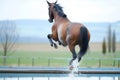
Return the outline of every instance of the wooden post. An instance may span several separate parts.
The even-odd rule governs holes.
[[[115,69],[115,58],[113,61],[113,66]]]
[[[34,66],[34,58],[32,58],[32,66]]]
[[[118,61],[118,69],[120,66],[119,67],[120,60],[118,60]]]
[[[7,64],[7,60],[5,60],[9,58],[7,56],[3,56],[3,65],[6,66]]]
[[[48,60],[48,67],[50,67],[50,57]]]
[[[20,66],[20,58],[18,58],[18,66]]]
[[[99,59],[99,69],[101,66],[101,59]]]

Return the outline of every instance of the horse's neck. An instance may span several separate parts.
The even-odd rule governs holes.
[[[65,22],[70,22],[70,21],[67,17],[65,18],[60,16],[56,14],[54,18],[54,21],[57,22],[62,22],[60,23]]]

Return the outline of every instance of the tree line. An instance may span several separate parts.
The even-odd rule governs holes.
[[[116,37],[115,30],[112,31],[111,29],[111,25],[109,25],[108,28],[107,41],[106,40],[104,37],[102,44],[102,52],[104,55],[107,51],[108,48],[108,52],[111,53],[111,52],[115,53],[116,49]],[[106,44],[107,43],[107,46]]]

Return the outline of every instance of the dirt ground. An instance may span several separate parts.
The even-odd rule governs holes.
[[[58,44],[58,49],[56,49],[50,46],[50,44],[45,43],[47,44],[43,43],[45,44],[41,43],[20,43],[22,44],[17,44],[17,50],[20,51],[47,51],[45,50],[50,51],[56,51],[57,50],[61,51],[66,50],[64,51],[68,50],[68,47],[59,46]],[[102,49],[102,44],[100,43],[90,43],[89,46],[90,51],[101,51]],[[120,43],[117,43],[116,46],[116,50],[119,50],[120,52]]]

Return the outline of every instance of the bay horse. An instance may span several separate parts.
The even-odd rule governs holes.
[[[52,23],[54,19],[54,23],[52,27],[52,34],[48,34],[47,36],[51,45],[52,46],[56,48],[57,48],[57,44],[54,41],[58,42],[60,44],[58,45],[67,46],[67,44],[72,54],[72,58],[69,63],[70,66],[72,66],[71,68],[71,70],[73,66],[72,65],[72,62],[77,59],[77,62],[81,62],[80,61],[82,57],[86,52],[89,45],[90,36],[90,32],[88,30],[83,24],[79,23],[72,22],[68,19],[66,14],[63,11],[62,7],[58,4],[57,5],[57,0],[55,3],[51,3],[47,1],[48,7],[49,5],[48,11],[49,11],[48,15],[49,13],[49,17],[48,21],[51,23]],[[75,47],[77,45],[79,45],[80,49],[81,50],[77,53],[79,54],[76,54]]]

